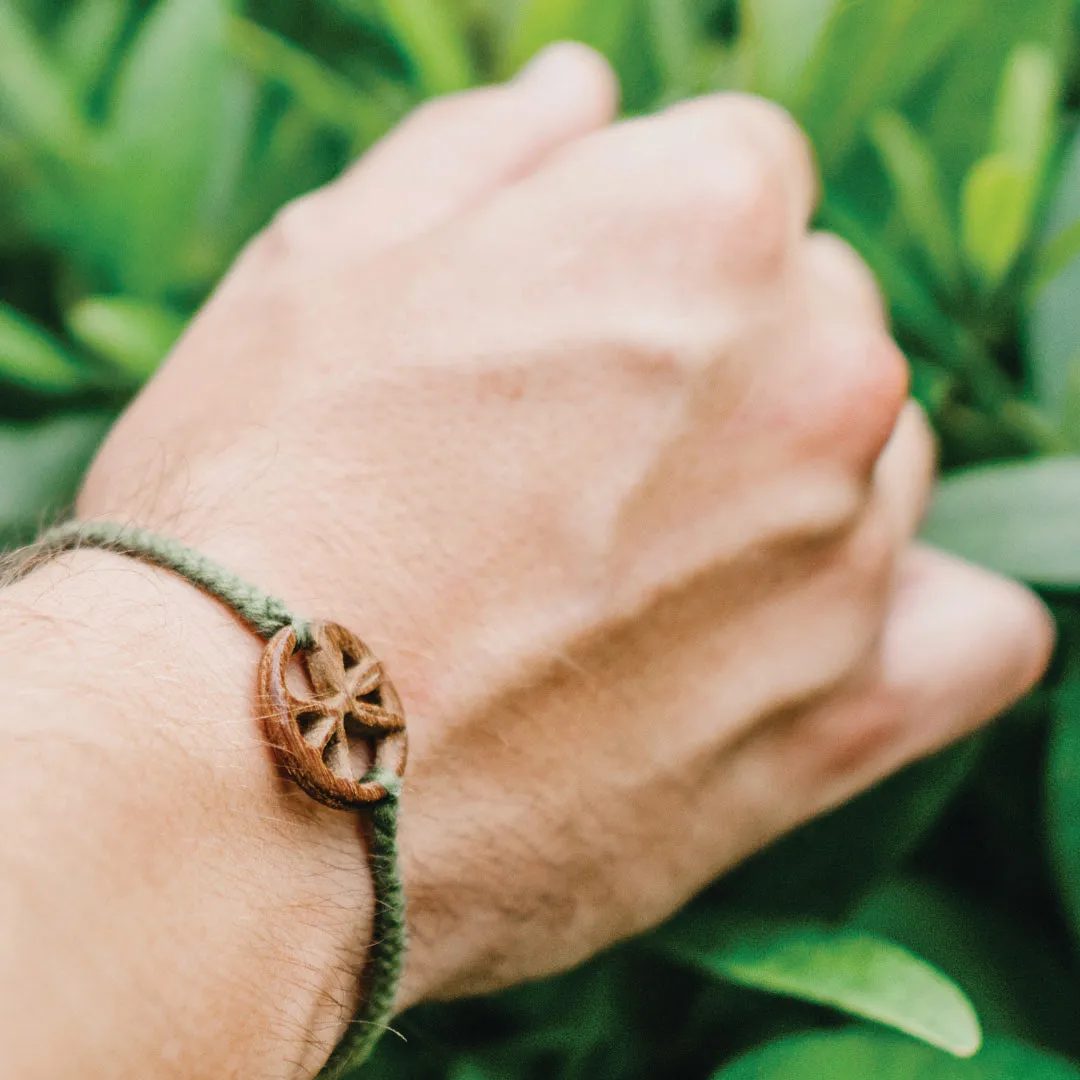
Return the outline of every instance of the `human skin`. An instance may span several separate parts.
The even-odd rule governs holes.
[[[308,615],[348,625],[382,658],[406,705],[412,750],[402,803],[401,845],[412,941],[399,1006],[485,990],[560,970],[664,918],[712,879],[780,834],[987,721],[1030,686],[1044,667],[1053,635],[1044,609],[1025,589],[912,543],[932,476],[933,451],[870,276],[839,240],[807,231],[816,189],[810,152],[794,125],[772,105],[737,95],[717,95],[617,125],[611,72],[584,48],[561,46],[511,83],[428,105],[335,184],[290,206],[248,250],[104,446],[78,502],[80,516],[131,521],[187,541]],[[21,1080],[183,1080],[312,1077],[354,1012],[373,905],[357,821],[282,785],[263,740],[252,695],[261,642],[217,604],[177,577],[112,554],[84,551],[44,565],[0,595],[0,802],[4,908],[0,1024],[7,1069]]]

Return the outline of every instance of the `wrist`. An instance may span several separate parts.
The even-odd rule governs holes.
[[[95,808],[80,821],[84,845],[102,852],[102,861],[67,900],[107,949],[110,936],[117,933],[116,910],[103,908],[105,896],[123,884],[125,925],[111,959],[113,974],[95,970],[102,959],[86,962],[85,989],[112,1020],[141,1006],[98,993],[96,977],[109,988],[130,954],[131,933],[146,943],[135,966],[151,964],[168,988],[144,986],[149,1013],[143,1026],[152,1033],[156,1016],[175,1034],[188,1023],[200,1031],[167,1037],[195,1057],[160,1075],[211,1076],[230,1066],[268,1077],[314,1074],[354,1010],[371,924],[372,898],[365,851],[355,816],[322,808],[280,782],[253,708],[255,672],[263,643],[216,602],[175,576],[118,555],[85,551],[50,562],[1,594],[8,625],[34,660],[53,672],[26,684],[56,686],[56,703],[43,711],[53,742],[64,750],[54,764],[66,789]],[[93,769],[79,768],[79,743],[93,747]],[[212,1001],[214,1023],[200,1023],[200,1013]],[[154,978],[144,971],[132,973],[130,987]],[[48,917],[29,933],[49,933]]]

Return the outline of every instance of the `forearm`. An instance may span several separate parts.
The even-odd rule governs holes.
[[[353,1009],[371,902],[358,821],[287,792],[275,774],[251,703],[260,642],[210,599],[179,579],[122,557],[85,552],[49,564],[0,594],[0,877],[6,901],[0,992],[7,1068],[22,1080],[77,1074],[85,1080],[308,1076],[316,1072]]]

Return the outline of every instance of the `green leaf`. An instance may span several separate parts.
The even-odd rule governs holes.
[[[1012,49],[999,90],[992,137],[992,152],[974,165],[965,181],[962,196],[962,240],[970,264],[989,289],[996,288],[1009,272],[1026,241],[1053,136],[1060,79],[1054,58],[1048,49],[1035,44],[1023,44]]]
[[[955,0],[947,5],[930,0],[891,0],[887,2],[837,4],[810,62],[805,67],[797,93],[791,103],[797,116],[803,120],[814,140],[828,174],[837,170],[854,148],[867,120],[880,108],[892,105],[940,58],[972,16],[973,0]]]
[[[647,23],[663,79],[666,99],[676,99],[693,91],[696,86],[696,49],[701,30],[698,14],[691,0],[645,0]]]
[[[455,17],[455,6],[445,0],[378,0],[379,10],[389,30],[400,44],[415,70],[420,88],[426,95],[436,95],[464,89],[473,84],[475,77],[468,44],[463,28]]]
[[[316,121],[346,133],[353,144],[368,145],[385,133],[397,117],[380,102],[365,94],[337,72],[306,51],[248,19],[237,16],[230,18],[228,26],[228,43],[231,53],[254,74],[285,87],[295,99]]]
[[[110,414],[90,413],[62,415],[41,423],[11,423],[0,425],[0,545],[11,546],[26,542],[50,515],[64,509],[73,496],[81,476],[113,418]]]
[[[922,96],[922,114],[926,116],[925,130],[948,184],[958,186],[976,161],[987,154],[992,141],[995,116],[1000,107],[1002,75],[1018,42],[1033,42],[1050,50],[1057,64],[1063,63],[1073,48],[1075,0],[961,0],[973,15],[936,77],[931,74]],[[944,18],[954,5],[938,3],[932,9]]]
[[[805,70],[811,60],[840,4],[840,0],[746,0],[742,7],[745,28],[741,43],[750,64],[750,87],[757,92],[787,105],[794,101]]]
[[[894,52],[888,77],[888,96],[890,101],[899,101],[942,62],[947,66],[955,65],[957,54],[969,49],[971,37],[978,33],[980,17],[984,14],[984,3],[980,0],[951,0],[949,4],[923,3],[916,9],[907,25],[903,46]]]
[[[941,969],[961,985],[974,1006],[987,1036],[1002,1035],[1046,1045],[1068,1044],[1075,1030],[1075,1017],[1080,1014],[1080,987],[1072,976],[1069,961],[1056,946],[1054,933],[1037,915],[1018,911],[991,895],[976,895],[927,877],[908,874],[884,882],[852,913],[853,926],[897,942]],[[1002,797],[1004,813],[1010,808]]]
[[[1051,201],[1046,231],[1037,254],[1037,267],[1031,287],[1028,332],[1030,347],[1026,352],[1030,389],[1035,399],[1055,421],[1063,421],[1074,358],[1080,355],[1080,305],[1075,301],[1080,292],[1080,261],[1074,257],[1080,252],[1080,139],[1080,135],[1073,138],[1065,154],[1064,166]]]
[[[151,374],[176,340],[183,328],[185,320],[172,311],[157,305],[124,297],[99,296],[85,299],[73,306],[67,314],[68,326],[74,336],[89,349],[108,361],[136,383],[140,383]]]
[[[768,928],[713,950],[697,933],[670,944],[668,952],[737,984],[821,1004],[886,1025],[960,1056],[974,1055],[982,1041],[977,1017],[968,999],[950,979],[900,946],[867,933],[845,928],[831,929],[797,926],[781,929]]]
[[[236,68],[228,70],[220,103],[221,118],[217,128],[218,144],[209,148],[211,168],[207,177],[200,212],[202,226],[194,235],[179,265],[181,276],[201,285],[215,282],[225,271],[235,255],[251,235],[250,216],[260,204],[265,209],[255,224],[257,228],[273,213],[278,204],[266,204],[261,197],[271,192],[264,176],[259,176],[258,198],[252,198],[246,182],[255,166],[255,146],[261,134],[259,115],[263,100],[263,90],[249,72]]]
[[[941,483],[922,533],[924,539],[981,565],[1037,584],[1073,588],[1080,586],[1080,456],[1060,456],[972,468],[949,476]]]
[[[573,39],[591,45],[615,62],[636,14],[636,0],[608,0],[604,3],[583,4],[578,0],[522,0],[504,49],[500,68],[503,75],[509,75],[518,70],[544,47],[557,41]]]
[[[997,102],[992,140],[993,151],[1029,168],[1034,174],[1041,172],[1053,139],[1057,103],[1060,92],[1060,76],[1055,59],[1048,48],[1032,43],[1024,43],[1016,47],[1010,55]]]
[[[66,75],[50,55],[30,24],[24,19],[14,0],[0,0],[0,112],[38,148],[70,163],[78,163],[89,144],[89,133],[83,113]]]
[[[225,47],[227,0],[157,0],[122,62],[111,104],[103,149],[109,168],[102,197],[114,242],[112,251],[118,282],[125,292],[157,300],[171,289],[186,287],[182,267],[199,225],[205,191],[215,163],[210,159],[223,121],[221,103],[226,93],[227,63]]]
[[[119,39],[130,10],[128,0],[76,0],[70,7],[60,27],[57,39],[57,49],[65,70],[85,94],[95,88],[111,58]]]
[[[942,181],[935,161],[926,143],[904,118],[895,112],[885,110],[875,115],[870,126],[872,138],[885,166],[905,221],[918,245],[945,288],[956,289],[961,279],[959,258],[954,241],[954,227],[947,209]]]
[[[0,378],[40,391],[65,392],[83,387],[87,381],[86,374],[77,362],[58,341],[7,305],[0,305]]]
[[[1029,168],[1007,156],[998,154],[982,159],[972,169],[964,183],[961,204],[961,229],[963,249],[971,267],[989,289],[996,288],[1009,272],[1025,241],[1036,192],[1034,178]]]
[[[1013,1041],[998,1039],[990,1040],[975,1058],[959,1060],[927,1046],[882,1032],[855,1029],[840,1033],[818,1033],[781,1039],[754,1051],[714,1075],[716,1080],[1080,1080],[1080,1070],[1064,1060]]]
[[[581,5],[575,0],[521,0],[509,37],[504,47],[501,66],[501,75],[510,75],[518,70],[546,45],[556,41],[574,37]]]

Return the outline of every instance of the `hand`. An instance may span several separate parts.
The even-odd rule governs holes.
[[[82,515],[125,519],[181,537],[311,616],[335,619],[358,632],[384,661],[404,700],[412,737],[401,833],[413,944],[401,1004],[483,990],[557,970],[665,917],[708,881],[779,834],[985,721],[1026,689],[1045,666],[1052,630],[1042,606],[1022,588],[910,544],[932,479],[932,439],[906,392],[905,362],[887,333],[880,298],[859,259],[836,238],[807,231],[817,188],[808,145],[785,114],[758,99],[719,94],[614,126],[613,78],[596,56],[568,45],[550,52],[514,83],[429,104],[335,184],[288,207],[246,253],[152,383],[123,417],[94,466],[79,505]],[[360,916],[336,902],[344,938]]]

